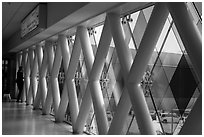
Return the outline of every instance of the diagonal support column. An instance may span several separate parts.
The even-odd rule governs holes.
[[[38,68],[37,57],[37,50],[35,47],[34,53],[35,55],[32,66],[31,77],[32,91],[32,100],[34,104],[35,96],[36,98],[37,87],[38,83],[37,82],[37,72]]]
[[[42,110],[42,114],[46,115],[50,113],[52,102],[53,104],[52,89],[51,84],[51,80],[50,75],[52,70],[54,59],[54,51],[52,43],[53,44],[51,41],[46,41],[45,46],[45,50],[47,51],[48,65],[48,85],[47,94],[44,105]]]
[[[197,24],[194,24],[189,14],[185,3],[184,2],[181,2],[177,3],[167,3],[167,6],[172,17],[176,27],[178,31],[183,43],[184,43],[184,46],[189,56],[194,68],[196,72],[196,74],[200,82],[202,82],[202,37],[196,25]]]
[[[29,87],[28,94],[26,102],[27,105],[31,105],[32,101],[32,85],[33,87],[31,79],[31,74],[33,67],[34,54],[34,50],[33,47],[31,47],[28,52],[30,54],[28,54],[30,65],[30,75],[28,75],[29,79],[30,79],[30,83]]]
[[[25,76],[26,65],[27,61],[28,53],[26,48],[23,52],[22,59],[22,64],[24,76]],[[23,90],[21,96],[21,98],[22,102],[26,101],[26,88],[25,81],[23,85]]]
[[[17,56],[17,58],[18,64],[17,62],[18,67],[17,68],[20,66],[22,66],[22,52],[23,54],[22,50]]]
[[[47,66],[48,66],[47,63],[47,49],[46,51],[44,46],[43,54],[42,53],[42,49],[43,47],[42,47],[44,44],[44,42],[40,44],[39,47],[38,51],[40,55],[38,55],[39,59],[40,59],[42,55],[43,55],[41,66],[39,70],[39,91],[38,89],[39,94],[39,98],[37,100],[37,96],[36,99],[34,107],[37,108],[39,108],[41,102],[42,108],[43,108],[45,102],[47,91],[47,84],[46,80]]]
[[[58,75],[61,64],[62,58],[61,52],[61,48],[59,44],[60,43],[58,43],[56,48],[54,62],[53,61],[53,66],[51,74],[51,81],[52,93],[54,105],[54,109],[55,117],[57,112],[59,106],[60,100],[59,84],[58,83]]]
[[[108,122],[106,114],[105,106],[101,89],[100,82],[99,84],[101,74],[103,70],[104,62],[105,64],[107,53],[108,55],[109,47],[112,38],[107,18],[106,17],[105,23],[101,36],[99,43],[99,45],[96,53],[96,57],[94,61],[92,69],[90,73],[89,81],[91,94],[92,96],[93,104],[96,116],[97,125],[98,125],[99,134],[107,134],[108,128]]]
[[[122,30],[122,27],[120,23],[120,16],[116,13],[109,13],[108,16],[109,22],[115,45],[115,46],[117,53],[121,66],[121,71],[122,69],[124,79],[126,84],[127,77],[133,61],[131,53],[128,47],[128,45],[126,45]],[[109,129],[108,134],[122,134],[123,128],[125,124],[128,114],[129,111],[131,107],[131,103],[129,97],[127,89],[125,87],[124,91],[123,91],[119,101],[111,124]]]
[[[139,48],[134,61],[132,68],[131,67],[131,60],[132,60],[130,56],[127,56],[127,54],[130,54],[126,46],[124,46],[125,42],[121,32],[121,28],[119,24],[120,20],[119,16],[113,13],[109,14],[109,18],[111,27],[111,31],[114,38],[114,41],[116,45],[116,49],[119,56],[119,58],[123,72],[129,77],[125,76],[124,75],[125,78],[126,86],[132,103],[139,129],[141,134],[156,134],[152,122],[149,112],[148,107],[146,103],[144,95],[141,89],[141,88],[137,86],[139,85],[149,60],[150,59],[155,46],[160,34],[166,20],[168,13],[164,4],[160,3],[156,3],[144,34]],[[124,91],[121,97],[122,99],[123,97],[125,93],[125,96],[127,91]],[[129,107],[130,104],[127,103],[126,105],[123,104],[123,107],[126,106]],[[115,132],[116,128],[110,132],[111,134]],[[121,107],[118,105],[117,110]],[[130,69],[130,73],[128,75],[128,73]],[[129,99],[127,95],[126,97],[128,99]],[[120,112],[115,111],[118,113]],[[125,113],[124,116],[126,116]]]
[[[195,103],[191,111],[184,124],[179,133],[179,135],[202,135],[202,94],[200,94]]]
[[[82,133],[87,119],[88,117],[89,112],[91,108],[92,101],[91,97],[89,84],[87,84],[84,95],[82,99],[82,103],[81,104],[80,109],[76,122],[75,129],[72,131],[75,133]],[[87,33],[85,29],[85,28],[81,26],[80,25],[77,29],[79,35],[80,43],[81,41],[81,45],[82,47],[82,43],[84,44],[83,42],[85,42],[86,45],[87,43],[90,44],[89,37],[87,39],[88,31]],[[89,51],[91,55],[87,57],[86,57],[85,61],[88,77],[90,73],[91,71],[92,66],[94,59],[93,59],[94,57],[93,52],[91,51],[93,51],[90,47]],[[83,31],[87,34],[85,34],[86,38],[85,36],[84,41],[82,40],[80,39],[84,37],[83,33],[82,35]],[[85,59],[85,54],[84,57]]]
[[[36,47],[38,63],[38,75],[39,73],[38,86],[36,96],[36,98],[33,105],[33,109],[36,109],[40,107],[40,103],[42,103],[41,100],[42,102],[41,97],[41,91],[42,93],[41,89],[41,85],[43,84],[41,80],[40,79],[41,74],[40,72],[42,63],[43,55],[43,51],[42,47],[44,44],[44,42],[40,42]]]
[[[26,103],[28,99],[28,95],[30,83],[30,77],[29,79],[30,73],[30,66],[29,53],[29,49],[27,52],[28,56],[27,54],[27,59],[25,73],[24,77],[25,87],[26,99]]]
[[[77,96],[75,82],[75,75],[78,63],[79,58],[81,53],[81,49],[78,31],[78,28],[77,30],[74,43],[70,60],[70,65],[69,63],[68,69],[66,75],[66,82],[65,80],[67,86],[68,92],[69,104],[70,104],[69,106],[72,124],[73,132],[75,128],[75,125],[79,111],[79,108]]]
[[[99,132],[99,134],[106,134],[108,129],[108,124],[105,107],[102,93],[99,81],[101,73],[102,73],[103,67],[109,48],[109,47],[111,40],[111,34],[109,30],[109,26],[107,24],[107,20],[106,20],[99,44],[99,47],[96,54],[96,58],[95,63],[94,60],[94,56],[92,52],[91,53],[92,49],[89,39],[88,34],[86,28],[82,27],[81,27],[79,31],[80,33],[80,38],[85,59],[86,65],[88,71],[89,81],[88,85],[89,85],[93,102],[94,109],[96,114],[96,118]],[[94,64],[93,67],[94,68],[92,68],[93,61],[94,63]]]
[[[197,78],[198,78],[200,83],[202,83],[202,37],[196,25],[191,18],[188,12],[186,4],[184,2],[181,2],[177,3],[167,3],[167,6],[172,17],[174,22],[182,41],[185,48],[193,65],[194,70],[195,70]],[[200,94],[191,112],[183,126],[179,134],[202,134],[202,94]]]
[[[63,61],[64,70],[65,76],[66,77],[66,73],[68,69],[70,57],[70,54],[68,42],[66,35],[65,36],[66,32],[65,34],[59,34],[58,39],[58,43],[60,47],[61,45],[61,50]],[[69,102],[68,98],[67,87],[66,78],[65,80],[63,85],[63,89],[60,102],[58,110],[56,114],[56,121],[58,122],[62,122],[64,119],[65,114],[68,104],[68,100]]]
[[[144,73],[146,70],[149,61],[151,57],[158,40],[164,25],[169,13],[164,3],[156,3],[152,13],[143,36],[137,53],[132,66],[130,72],[128,76],[128,89],[130,97],[133,107],[136,118],[141,134],[155,134],[155,132],[152,124],[152,120],[150,116],[149,111],[147,104],[142,102],[145,102],[145,98],[142,90],[140,86],[140,83]]]
[[[42,63],[42,65],[40,71],[39,82],[40,80],[41,88],[41,98],[42,108],[43,108],[45,101],[47,93],[47,85],[46,76],[48,68],[48,62],[47,51],[44,46],[43,58]]]

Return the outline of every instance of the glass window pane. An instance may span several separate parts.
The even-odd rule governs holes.
[[[136,12],[132,14],[131,13],[131,18],[134,20],[131,22],[129,22],[132,33],[135,27],[136,23],[136,22],[138,18],[140,11],[139,11],[137,12]]]
[[[177,66],[176,67],[172,66],[163,66],[164,70],[169,82],[170,82],[175,71]]]
[[[172,29],[171,29],[169,34],[165,43],[165,45],[162,51],[162,52],[173,53],[178,54],[182,54],[182,52],[181,51],[178,43]]]
[[[167,32],[170,26],[170,24],[168,20],[168,18],[165,23],[159,38],[157,42],[155,52],[157,48],[157,52],[158,50],[159,52],[162,45],[167,34]]]
[[[139,47],[140,43],[142,38],[147,25],[147,22],[142,11],[139,13],[138,19],[136,23],[135,27],[133,31],[134,39],[135,39],[137,48]]]
[[[166,77],[166,75],[163,68],[160,66],[155,66],[152,76],[153,83],[152,88],[152,93],[153,97],[162,97],[167,89],[168,85],[169,85],[168,81]]]
[[[154,6],[151,6],[142,10],[144,13],[146,21],[148,22],[150,18],[151,14],[153,10]]]
[[[99,43],[99,42],[103,28],[104,25],[101,25],[95,28],[95,30],[96,33],[94,33],[95,38],[97,46]]]

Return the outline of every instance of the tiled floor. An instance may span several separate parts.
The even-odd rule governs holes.
[[[54,121],[54,117],[50,115],[43,115],[41,114],[41,110],[34,110],[33,111],[32,106],[25,106],[27,105],[23,103],[9,102],[3,102],[2,105],[2,134],[5,135],[72,135],[72,127],[69,125],[65,123],[55,123]]]

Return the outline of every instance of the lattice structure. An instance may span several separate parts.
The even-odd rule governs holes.
[[[23,51],[22,58],[22,62],[25,72],[25,91],[26,103],[29,105],[33,104],[35,109],[42,108],[43,114],[53,114],[57,122],[61,122],[67,119],[72,124],[73,132],[78,133],[85,131],[95,134],[173,134],[178,132],[178,128],[187,116],[186,111],[193,108],[193,106],[198,99],[201,91],[201,68],[199,60],[202,53],[192,49],[191,43],[201,47],[202,43],[199,38],[200,33],[196,33],[195,26],[192,25],[192,21],[188,14],[186,15],[187,27],[182,25],[179,16],[187,13],[187,9],[192,10],[192,6],[181,2],[178,7],[170,3],[156,3],[155,5],[121,17],[114,12],[107,13],[104,23],[99,26],[77,26],[74,35],[68,36],[66,31],[59,34],[57,41],[47,40]],[[197,36],[191,38],[189,35],[182,33],[185,29]],[[196,20],[197,27],[200,28],[199,21],[201,20]],[[182,13],[174,13],[180,8]],[[170,114],[172,121],[167,121]],[[37,83],[37,73],[39,78]]]

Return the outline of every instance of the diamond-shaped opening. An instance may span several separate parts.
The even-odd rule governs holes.
[[[77,69],[75,74],[76,78],[75,77],[75,82],[77,93],[78,100],[79,106],[80,107],[83,96],[84,96],[88,81],[88,76],[86,68],[85,62],[82,51],[79,59],[79,60]]]
[[[84,82],[82,72],[83,62],[84,64],[83,60],[79,60],[78,63],[75,74],[75,82],[76,90],[78,101],[79,106],[81,105],[83,94],[82,94],[84,91],[87,83],[85,83],[85,80]]]
[[[106,64],[105,62],[104,67],[101,76],[100,82],[101,88],[103,95],[103,97],[105,105],[107,117],[109,124],[111,124],[116,106],[115,100],[113,92],[114,89],[113,89],[115,85],[114,86],[115,81],[117,78],[119,73],[120,67],[119,61],[117,55],[115,48],[111,47],[110,46],[108,54],[106,58]]]
[[[63,63],[63,59],[62,58],[61,64],[58,75],[58,82],[59,86],[60,96],[61,97],[63,89],[65,79],[65,75]]]
[[[170,83],[171,88],[175,99],[177,104],[180,111],[181,116],[182,115],[188,104],[198,84],[197,83],[186,60],[184,55],[183,55],[174,74]]]
[[[184,46],[179,34],[177,30],[177,29],[173,23],[172,29],[176,39],[182,52],[185,57],[185,59],[186,59],[190,69],[198,85],[199,84],[200,84],[195,72],[193,68],[193,66],[188,54],[187,53]],[[199,88],[201,87],[200,85]]]

